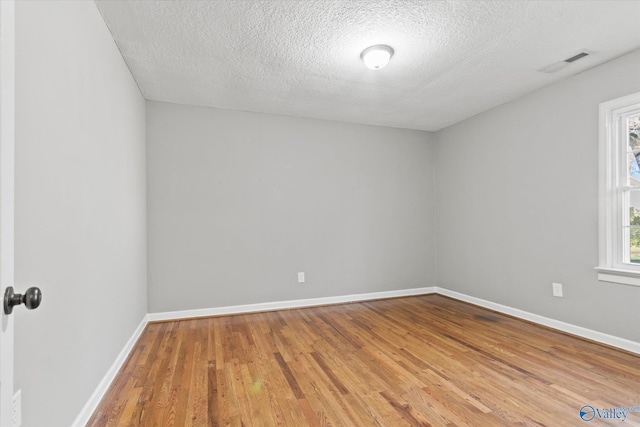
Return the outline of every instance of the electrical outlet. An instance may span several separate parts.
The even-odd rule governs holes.
[[[13,395],[12,407],[13,411],[12,416],[12,427],[20,427],[22,423],[21,416],[21,390],[19,390]]]
[[[303,272],[298,272],[298,283],[304,283],[305,281],[305,273]]]
[[[563,297],[563,285],[560,283],[552,283],[553,295],[553,296],[558,297]]]

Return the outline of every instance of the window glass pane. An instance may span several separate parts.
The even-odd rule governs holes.
[[[640,228],[628,228],[630,245],[629,248],[629,259],[630,263],[636,264],[640,264]]]
[[[640,191],[629,191],[629,214],[628,223],[629,261],[632,263],[640,264]]]
[[[627,156],[628,162],[627,168],[628,172],[628,185],[633,186],[640,186],[640,115],[638,115],[627,118],[628,142]]]

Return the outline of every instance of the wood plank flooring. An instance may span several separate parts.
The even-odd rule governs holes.
[[[622,421],[594,419],[590,424],[580,420],[579,409],[587,404],[597,409],[640,406],[640,357],[563,334],[438,295],[429,295],[341,305],[149,324],[129,358],[89,422],[89,426],[457,426],[501,426],[506,425],[545,426],[610,425]],[[640,412],[629,413],[624,425],[640,425]]]

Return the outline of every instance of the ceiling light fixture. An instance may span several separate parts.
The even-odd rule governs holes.
[[[389,46],[385,45],[375,45],[367,48],[361,53],[361,57],[366,67],[372,70],[377,70],[383,68],[388,64],[390,59],[394,53],[393,49]]]

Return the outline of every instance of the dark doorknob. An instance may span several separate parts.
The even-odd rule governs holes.
[[[36,308],[40,305],[42,298],[42,293],[38,287],[32,287],[27,290],[24,295],[14,293],[14,288],[10,286],[5,290],[4,301],[4,310],[5,314],[11,314],[14,306],[19,305],[24,303],[27,309],[31,310]]]

